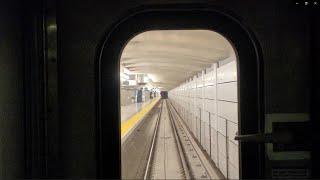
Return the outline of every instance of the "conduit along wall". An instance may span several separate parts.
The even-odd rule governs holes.
[[[234,140],[234,138],[238,130],[238,107],[237,76],[237,68],[236,55],[234,54],[223,60],[213,63],[211,67],[203,70],[193,77],[191,77],[182,84],[169,91],[169,98],[176,109],[194,136],[206,152],[211,158],[213,162],[227,179],[239,179],[239,149],[238,142]]]

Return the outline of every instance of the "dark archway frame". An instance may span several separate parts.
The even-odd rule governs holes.
[[[97,139],[96,144],[97,152],[97,178],[121,178],[121,162],[120,111],[120,85],[119,81],[120,77],[119,72],[121,53],[128,41],[136,35],[145,31],[154,30],[203,29],[214,31],[222,35],[231,42],[238,56],[238,87],[239,109],[239,134],[249,134],[263,132],[264,120],[263,71],[262,51],[255,37],[248,27],[231,13],[216,7],[200,6],[189,5],[185,6],[169,5],[171,6],[142,7],[134,10],[118,22],[112,26],[103,39],[97,50],[96,73],[96,85],[97,95],[96,99],[97,111]],[[249,178],[262,178],[264,170],[264,145],[253,143],[240,143],[240,177],[244,179]]]

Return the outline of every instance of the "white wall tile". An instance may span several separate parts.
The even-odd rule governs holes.
[[[237,82],[232,82],[228,83],[218,84],[217,87],[218,100],[223,100],[235,102],[238,102],[237,89]]]
[[[215,128],[213,129],[217,130],[217,118],[216,114],[214,114],[210,113],[210,119],[211,123],[210,121],[211,128]]]
[[[232,61],[232,62],[225,64],[221,66],[217,69],[217,83],[220,83],[233,81],[237,81],[237,70],[236,61]]]
[[[192,88],[191,91],[191,97],[195,98],[197,94],[197,89],[196,88]]]
[[[233,164],[235,167],[239,167],[239,149],[238,145],[234,144],[233,142],[229,141],[228,144],[228,152],[229,162]]]
[[[210,85],[212,86],[207,86],[205,89],[205,95],[207,99],[216,99],[216,85]]]
[[[199,76],[196,81],[196,86],[197,88],[201,88],[203,85],[203,81],[201,76]]]
[[[195,77],[189,82],[184,83],[169,92],[169,96],[172,101],[179,112],[190,128],[194,135],[208,153],[224,175],[227,177],[227,173],[230,179],[239,177],[238,165],[239,166],[238,142],[233,139],[238,129],[238,105],[236,102],[238,101],[237,94],[237,71],[236,62],[234,61],[223,65],[218,68],[216,62],[212,66],[212,71],[207,72],[206,74],[202,73],[199,77]],[[218,98],[221,101],[217,101]],[[227,155],[229,160],[227,161]]]
[[[210,84],[210,80],[211,76],[210,77],[210,72],[207,72],[204,76],[204,86],[208,86]]]
[[[210,78],[209,79],[209,85],[213,85],[216,84],[216,66],[209,74]]]
[[[233,122],[238,123],[238,103],[227,102],[223,101],[218,101],[217,103],[218,115]]]
[[[196,136],[199,142],[200,142],[200,138],[201,134],[200,135],[201,131],[200,132],[201,125],[200,116],[198,117],[196,117]]]
[[[204,86],[203,89],[203,98],[209,99],[209,95],[211,95],[207,92],[209,92],[209,88],[211,87],[208,86]]]
[[[198,87],[196,90],[197,96],[195,97],[199,98],[202,98],[202,87]]]
[[[209,109],[208,104],[209,102],[208,101],[210,100],[206,99],[205,99],[203,100],[204,104],[204,110],[208,112],[209,112]]]
[[[238,132],[238,124],[234,123],[235,122],[228,121],[227,124],[227,135],[229,140],[236,144],[238,144],[238,141],[234,140],[235,137],[237,132]]]
[[[200,119],[201,108],[200,107],[196,105],[194,110],[195,114],[195,116],[199,118]]]
[[[215,100],[205,99],[204,101],[205,105],[204,103],[204,109],[209,112],[215,114],[216,114],[216,102]]]
[[[218,133],[219,131],[222,135],[227,136],[226,133],[227,124],[225,123],[228,121],[222,118],[218,117],[218,123],[217,121],[218,126],[217,131],[218,129]]]
[[[239,168],[234,167],[232,164],[228,163],[228,179],[239,179]]]
[[[191,128],[194,136],[196,136],[196,125],[197,119],[195,115],[193,113],[192,116],[192,128]]]
[[[203,89],[202,99],[203,98],[207,99],[208,97],[207,96],[207,92],[206,94],[208,86],[205,86],[201,89]]]
[[[216,164],[216,165],[218,164],[217,159],[218,155],[217,136],[217,131],[215,129],[211,128],[211,155],[212,159]]]
[[[202,113],[201,117],[202,119],[205,123],[209,124],[209,112],[208,112],[203,109],[202,108]]]
[[[210,154],[210,142],[211,144],[210,139],[210,128],[208,123],[204,123],[203,130],[202,128],[203,134],[204,143],[203,141],[203,148],[208,152],[206,153]]]
[[[200,129],[201,129],[200,133],[201,133],[200,139],[200,143],[205,150],[206,145],[205,132],[205,128],[206,124],[202,119],[201,121],[201,125]]]
[[[226,150],[227,143],[226,138],[225,136],[219,133],[218,134],[218,152],[224,155],[225,156],[227,155]]]
[[[209,124],[209,123],[210,122],[206,123],[205,130],[206,131],[205,136],[206,140],[207,150],[208,154],[210,154],[210,150],[211,146],[210,147],[211,139],[211,128]]]
[[[227,161],[226,156],[222,155],[224,154],[219,153],[219,158],[218,156],[219,162],[219,168],[222,173],[226,178],[227,176]]]
[[[205,100],[198,98],[196,99],[197,107],[199,108],[203,108],[203,101]]]

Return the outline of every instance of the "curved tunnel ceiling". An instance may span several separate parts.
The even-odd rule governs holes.
[[[221,35],[215,32],[207,30],[160,30],[158,31],[148,31],[140,34],[131,39],[125,47],[121,56],[121,65],[134,73],[145,73],[150,75],[154,85],[163,87],[163,90],[169,90],[177,86],[183,82],[188,78],[194,75],[204,69],[210,67],[213,63],[227,58],[235,54],[230,43]]]

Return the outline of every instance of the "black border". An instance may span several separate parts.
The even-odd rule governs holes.
[[[97,50],[96,65],[96,88],[97,94],[96,99],[97,119],[96,123],[97,131],[97,174],[98,178],[121,178],[121,161],[120,152],[121,148],[120,137],[120,121],[117,121],[120,117],[119,61],[122,51],[128,41],[136,35],[145,31],[154,30],[203,29],[212,30],[219,33],[229,40],[233,44],[238,56],[238,75],[239,81],[238,85],[239,103],[239,129],[240,134],[250,134],[259,132],[263,132],[264,122],[263,69],[262,50],[257,40],[254,35],[244,23],[240,21],[238,17],[232,13],[218,7],[211,7],[200,5],[161,5],[163,6],[142,7],[132,10],[125,16],[111,27],[103,38]],[[264,178],[264,145],[253,143],[240,143],[240,177],[244,179],[251,178]]]

